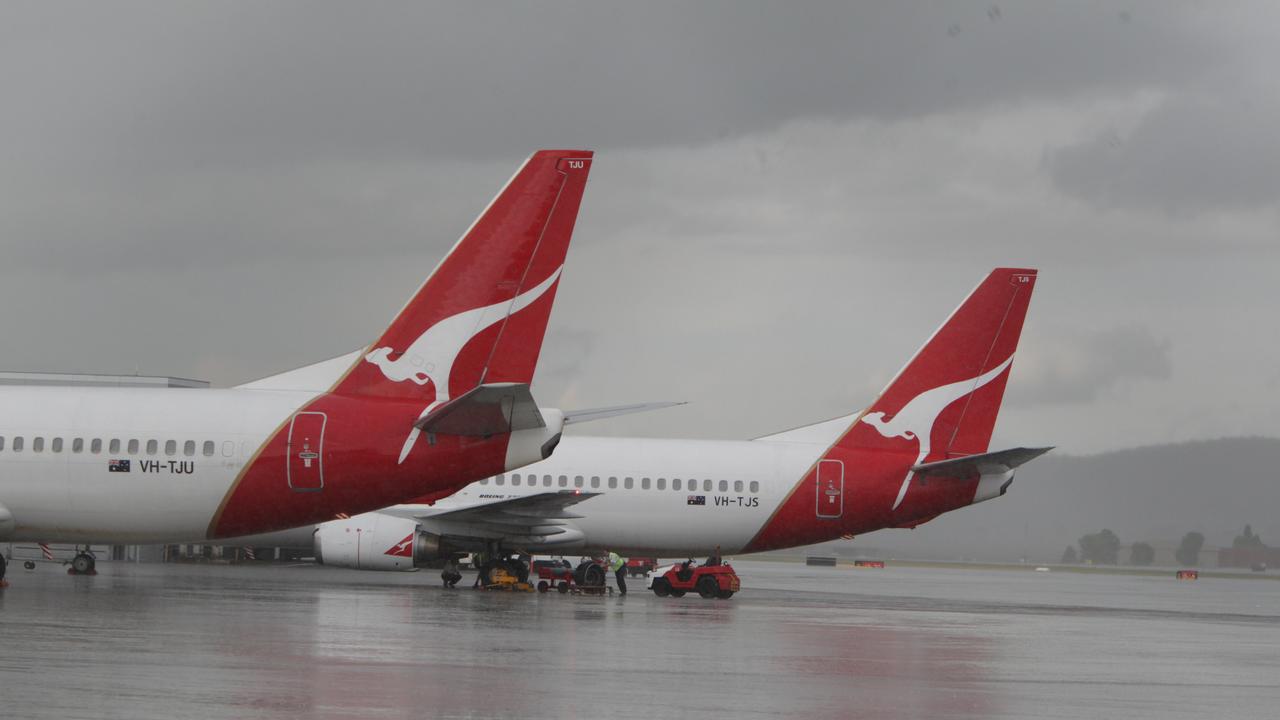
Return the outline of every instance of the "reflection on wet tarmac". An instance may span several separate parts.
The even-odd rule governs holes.
[[[1044,717],[1272,717],[1280,692],[1280,582],[1212,579],[1187,584],[1161,578],[981,570],[898,568],[872,571],[739,561],[746,591],[732,600],[660,599],[639,591],[625,597],[501,594],[439,589],[434,573],[381,574],[308,567],[224,567],[103,564],[99,577],[73,579],[52,566],[12,574],[13,587],[0,593],[0,716],[21,718],[678,717],[804,716],[837,718]]]

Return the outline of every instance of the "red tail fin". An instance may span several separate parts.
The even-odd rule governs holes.
[[[424,405],[441,403],[486,382],[531,382],[591,163],[592,152],[575,150],[542,150],[531,156],[460,240],[382,334],[336,385],[334,392],[422,400]]]
[[[999,268],[992,272],[923,346],[836,445],[840,447],[914,451],[917,463],[985,452],[989,443],[1036,278],[1036,270]],[[907,486],[905,481],[893,507],[900,503]]]

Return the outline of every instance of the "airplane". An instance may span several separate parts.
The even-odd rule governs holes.
[[[412,503],[271,536],[243,539],[242,545],[310,548],[324,565],[379,570],[409,570],[469,551],[551,554],[616,552],[660,557],[751,553],[807,545],[889,528],[913,528],[949,511],[1004,495],[1018,467],[1052,448],[1019,448],[990,452],[988,447],[1038,271],[1002,267],[991,272],[864,411],[748,441],[696,440],[568,436],[552,457],[523,469],[482,479],[449,496],[423,497]]]
[[[554,451],[566,419],[561,410],[538,408],[529,389],[594,154],[584,150],[541,150],[529,157],[372,344],[356,352],[228,389],[185,390],[105,387],[82,388],[18,386],[0,388],[0,541],[117,544],[187,542],[282,530],[361,513],[540,461]],[[93,555],[81,551],[70,563],[75,572],[93,572]],[[324,312],[325,287],[313,287],[315,312]],[[347,298],[358,298],[358,288],[349,288]]]

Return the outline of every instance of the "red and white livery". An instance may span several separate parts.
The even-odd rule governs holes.
[[[325,564],[403,570],[447,552],[494,545],[527,552],[576,554],[610,550],[631,554],[672,557],[720,552],[731,554],[780,549],[848,537],[890,527],[914,527],[948,511],[1003,495],[1017,467],[1048,450],[1020,448],[989,453],[989,444],[1036,279],[1035,269],[996,269],[968,297],[865,411],[750,441],[566,437],[552,458],[524,469],[484,479],[445,499],[431,498],[322,525],[313,534]],[[286,544],[311,544],[307,531],[297,531]],[[402,552],[402,539],[414,538],[412,558]]]
[[[536,407],[528,392],[592,160],[588,150],[539,151],[529,158],[375,341],[349,355],[230,389],[196,390],[116,388],[0,387],[0,541],[152,543],[224,538],[314,524],[345,514],[353,515],[512,470],[547,457],[561,434],[562,413]],[[317,313],[327,302],[359,302],[358,288],[312,288]]]

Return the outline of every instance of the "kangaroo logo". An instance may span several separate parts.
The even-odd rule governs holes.
[[[391,359],[394,350],[390,347],[379,347],[365,354],[365,361],[377,366],[384,376],[392,382],[412,382],[421,386],[431,383],[435,389],[435,399],[420,416],[424,416],[437,406],[449,400],[450,375],[457,358],[463,349],[474,337],[498,322],[530,305],[539,298],[556,282],[562,271],[562,265],[536,286],[512,299],[459,313],[441,320],[426,330],[397,358]],[[415,426],[411,431],[401,452],[399,462],[403,463],[420,432]]]
[[[401,541],[387,550],[384,554],[389,556],[408,557],[412,557],[412,551],[411,547],[414,537],[412,533]]]
[[[913,466],[923,461],[929,454],[933,427],[939,415],[952,403],[988,384],[1008,368],[1013,358],[1012,354],[1003,363],[982,375],[935,388],[924,392],[912,399],[887,422],[884,412],[868,413],[861,418],[861,422],[872,426],[885,438],[901,438],[919,441],[919,454]],[[909,468],[893,505],[895,511],[904,498],[914,473]]]

